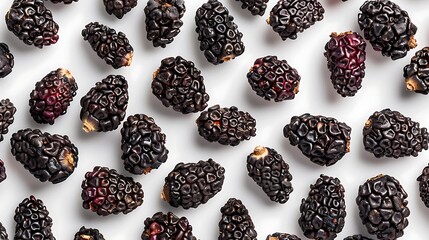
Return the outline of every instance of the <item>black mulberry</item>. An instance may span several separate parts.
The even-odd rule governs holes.
[[[51,2],[55,4],[59,3],[70,4],[74,2],[78,2],[80,0],[50,0]]]
[[[301,215],[298,221],[300,227],[307,238],[319,240],[330,240],[336,238],[337,234],[341,232],[345,224],[346,210],[344,188],[339,179],[321,174],[315,184],[310,184],[310,191],[307,198],[302,200],[300,208]]]
[[[270,0],[235,0],[241,2],[241,8],[243,9],[247,9],[251,14],[255,16],[258,15],[263,16],[265,12],[267,7],[267,2]]]
[[[146,218],[144,222],[145,227],[141,237],[142,240],[154,240],[158,239],[163,240],[168,240],[172,239],[177,240],[196,240],[196,237],[194,237],[192,231],[192,227],[185,216],[180,218],[173,213],[172,212],[168,212],[165,214],[161,212],[157,212],[151,217]]]
[[[14,115],[16,112],[16,108],[15,108],[13,103],[8,99],[4,99],[0,101],[0,142],[4,140],[4,135],[8,133],[9,129],[8,129],[11,124],[13,124],[14,120]]]
[[[404,230],[409,224],[407,217],[410,215],[410,211],[408,207],[407,194],[397,179],[388,175],[382,175],[382,174],[368,180],[362,185],[360,185],[356,202],[358,206],[360,218],[370,234],[376,235],[378,239],[389,240],[396,239],[403,236]]]
[[[247,160],[247,166],[248,174],[263,190],[271,200],[282,204],[287,202],[291,193],[292,193],[293,189],[291,181],[292,180],[292,176],[289,171],[289,165],[284,161],[282,156],[275,150],[271,148],[261,146],[257,146],[254,150],[252,154],[248,155]]]
[[[51,11],[45,7],[44,2],[46,0],[14,0],[11,7],[5,17],[7,28],[12,32],[27,45],[34,45],[35,47],[42,48],[56,43],[59,38],[58,34],[59,26],[53,19]]]
[[[7,177],[6,173],[6,169],[4,165],[4,163],[0,158],[0,183],[4,181]]]
[[[268,235],[266,239],[267,240],[302,240],[297,236],[292,234],[282,233],[276,232],[276,233]]]
[[[273,8],[270,13],[267,23],[272,27],[274,31],[278,33],[283,40],[289,39],[296,39],[298,33],[302,32],[310,27],[318,21],[320,21],[323,19],[323,15],[325,11],[321,3],[316,0],[280,0]]]
[[[415,53],[411,60],[410,64],[406,65],[403,70],[403,74],[405,78],[406,87],[408,90],[427,95],[429,92],[429,73],[427,72],[427,68],[429,64],[429,47],[425,47]]]
[[[80,114],[80,118],[83,123],[83,130],[86,132],[98,131],[96,132],[108,132],[117,129],[125,117],[129,99],[128,92],[128,84],[125,78],[120,75],[109,75],[100,82],[96,83],[95,87],[92,87],[86,95],[82,97],[80,103],[82,108]]]
[[[165,145],[166,139],[165,134],[161,132],[161,128],[156,124],[153,118],[143,114],[136,114],[128,117],[124,123],[121,132],[122,137],[121,141],[122,157],[121,157],[124,161],[125,169],[134,174],[147,174],[153,169],[158,169],[162,163],[166,162],[169,152]]]
[[[373,239],[364,236],[360,234],[356,234],[358,235],[349,236],[343,239],[346,240],[371,240]]]
[[[118,19],[122,19],[122,18],[126,13],[130,12],[133,8],[137,6],[138,1],[136,0],[103,0],[105,7],[106,12],[111,15],[115,15]]]
[[[120,213],[127,214],[139,207],[143,203],[144,193],[142,189],[142,185],[131,178],[119,174],[116,170],[105,167],[96,166],[93,170],[86,173],[81,185],[82,189],[81,197],[83,201],[83,208],[88,209],[100,216],[106,216],[112,214],[116,215]]]
[[[247,74],[248,82],[257,95],[262,97],[266,100],[270,101],[272,99],[276,102],[285,100],[294,99],[295,95],[299,92],[299,85],[301,78],[296,69],[289,65],[286,60],[280,60],[275,56],[267,56],[256,59],[253,66]]]
[[[102,60],[116,69],[120,68],[124,66],[130,66],[132,61],[133,55],[133,47],[129,44],[129,40],[123,32],[119,32],[117,33],[114,29],[102,24],[98,22],[91,22],[84,27],[86,28],[82,30],[82,35],[84,40],[88,41],[92,48]]]
[[[426,128],[420,128],[420,124],[411,120],[411,118],[407,117],[396,111],[393,111],[389,109],[384,109],[384,110],[373,113],[366,122],[363,131],[363,143],[366,150],[374,154],[375,158],[386,157],[390,157],[397,158],[407,156],[418,156],[418,153],[428,149],[428,139],[429,135]]]
[[[75,234],[74,239],[75,240],[105,240],[104,236],[100,233],[98,229],[91,228],[87,228],[83,226],[82,226],[79,231]]]
[[[429,166],[427,166],[422,170],[422,174],[417,178],[417,180],[419,183],[419,190],[421,199],[425,205],[425,206],[429,208]]]
[[[33,175],[42,182],[48,181],[55,184],[66,180],[74,171],[77,166],[78,160],[78,148],[72,143],[67,135],[51,134],[46,132],[44,133],[37,129],[32,130],[28,128],[20,130],[12,135],[10,142],[12,155]]]
[[[204,138],[210,142],[217,142],[223,145],[229,145],[234,146],[238,145],[241,141],[248,140],[252,137],[256,136],[256,120],[247,112],[239,111],[237,107],[233,106],[229,108],[222,108],[218,105],[214,105],[207,110],[202,112],[196,121],[199,134]]]
[[[196,208],[200,205],[205,203],[212,198],[219,192],[221,191],[224,181],[225,170],[222,166],[211,159],[205,161],[202,160],[196,163],[178,163],[165,179],[165,182],[161,196],[166,201],[173,207],[177,207],[181,206],[185,209]]]
[[[1,222],[0,225],[0,240],[9,240],[7,232],[5,228],[2,224]]]
[[[224,206],[220,210],[222,215],[221,219],[219,223],[219,230],[220,234],[217,240],[245,239],[248,240],[257,240],[257,233],[253,222],[246,207],[244,205],[241,200],[234,198],[230,198]]]
[[[171,106],[174,110],[185,114],[198,112],[205,109],[210,98],[206,91],[204,83],[204,79],[199,69],[197,69],[192,61],[188,61],[179,56],[177,58],[169,57],[162,60],[160,66],[153,75],[152,88],[153,93],[162,103],[166,108]]]
[[[145,23],[146,23],[147,39],[152,42],[154,47],[159,47],[165,48],[167,44],[172,43],[175,37],[180,33],[180,29],[183,24],[181,19],[186,11],[184,0],[149,0],[144,10],[146,16]]]
[[[322,166],[331,166],[341,159],[344,155],[350,151],[351,129],[348,125],[342,122],[338,122],[335,118],[322,116],[314,116],[307,113],[300,116],[293,116],[289,124],[286,125],[283,130],[284,136],[289,139],[291,146],[298,146],[302,153],[315,163]]]
[[[56,118],[62,115],[66,114],[68,107],[76,94],[78,87],[74,78],[67,69],[59,68],[56,70],[52,71],[35,84],[35,89],[30,94],[29,107],[30,105],[30,114],[37,123],[50,124],[54,124]]]
[[[360,29],[364,32],[364,38],[370,42],[375,51],[381,51],[383,56],[389,57],[393,60],[399,59],[405,57],[408,51],[418,46],[414,37],[417,31],[417,27],[412,22],[407,12],[401,9],[398,5],[391,1],[387,0],[367,0],[360,8],[361,13],[358,14],[358,21]]]
[[[350,96],[354,96],[361,87],[362,81],[365,75],[366,43],[363,38],[358,33],[349,31],[351,32],[340,33],[338,34],[334,32],[330,35],[330,39],[325,46],[325,52],[324,54],[327,60],[327,64],[328,68],[331,73],[330,78],[335,89],[341,96],[345,97]]]
[[[14,219],[16,223],[15,234],[14,239],[19,240],[28,239],[53,240],[57,239],[53,235],[52,231],[53,221],[51,217],[49,217],[49,212],[41,199],[37,199],[33,196],[28,197],[30,198],[25,198],[19,205],[16,209]]]
[[[241,55],[245,49],[242,39],[243,34],[238,30],[238,26],[234,22],[234,17],[229,14],[229,10],[221,4],[223,3],[216,0],[208,0],[208,2],[203,4],[200,8],[197,9],[195,20],[197,26],[196,31],[198,34],[198,39],[200,42],[200,50],[204,52],[204,55],[209,62],[216,65],[233,59]]]
[[[12,68],[14,67],[14,57],[12,53],[11,54],[8,45],[5,43],[0,43],[0,78],[4,78],[5,77],[12,72]]]

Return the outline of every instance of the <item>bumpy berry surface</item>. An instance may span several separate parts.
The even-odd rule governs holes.
[[[9,240],[8,235],[6,230],[2,224],[1,222],[0,225],[0,240]]]
[[[57,4],[55,3],[59,3],[70,4],[74,2],[78,2],[80,0],[50,0],[51,2]]]
[[[13,134],[10,142],[12,155],[33,175],[42,182],[48,181],[55,184],[66,180],[74,171],[77,166],[78,160],[78,148],[72,143],[67,135],[51,134],[46,132],[44,133],[37,129],[32,130],[28,128],[20,130]]]
[[[257,95],[262,97],[268,101],[273,100],[277,102],[285,100],[293,99],[299,90],[299,85],[301,78],[297,70],[289,65],[286,60],[280,60],[275,56],[267,56],[256,59],[253,66],[247,74],[248,82]]]
[[[307,198],[302,200],[300,208],[301,215],[298,221],[300,227],[307,238],[321,240],[335,239],[338,233],[340,233],[344,227],[346,214],[345,197],[344,193],[345,191],[343,186],[338,178],[327,176],[322,174],[316,181],[316,183],[310,185],[310,191]]]
[[[45,7],[44,2],[46,0],[14,0],[10,8],[5,17],[7,28],[12,32],[27,45],[34,45],[35,47],[42,48],[56,43],[59,38],[58,34],[59,26],[53,19],[52,12]]]
[[[283,130],[284,136],[289,139],[291,146],[298,146],[302,153],[315,163],[322,166],[331,166],[340,160],[346,153],[350,151],[351,129],[348,125],[342,122],[338,122],[335,118],[322,116],[314,116],[307,113],[300,116],[293,116],[289,124],[286,125]]]
[[[12,53],[11,54],[8,45],[5,43],[0,43],[0,78],[3,78],[10,74],[12,71],[13,66],[14,68],[14,57]]]
[[[372,239],[359,234],[351,236],[349,236],[343,239],[346,240],[372,240]]]
[[[233,17],[229,14],[229,10],[220,2],[216,0],[208,0],[208,2],[203,4],[200,8],[197,9],[195,20],[197,26],[196,31],[198,34],[198,39],[200,42],[200,50],[204,52],[204,55],[209,62],[216,65],[235,58],[243,54],[245,47],[242,41],[243,34],[239,31]]]
[[[267,2],[270,0],[235,0],[241,2],[241,8],[243,9],[247,9],[251,14],[255,16],[258,15],[263,16],[267,7]]]
[[[409,202],[405,199],[409,196],[407,194],[397,179],[388,175],[380,175],[366,181],[363,185],[359,186],[358,196],[357,196],[356,201],[359,211],[359,215],[363,224],[370,234],[376,235],[378,239],[389,240],[396,239],[404,235],[404,229],[409,225],[407,217],[410,215],[410,210],[407,206]]]
[[[325,46],[325,52],[324,54],[327,60],[327,64],[328,68],[331,73],[330,78],[335,89],[341,96],[345,97],[350,96],[354,96],[361,87],[362,81],[365,75],[366,43],[363,38],[357,32],[346,32],[341,34],[333,33],[330,35],[330,39]]]
[[[172,43],[175,37],[180,33],[180,29],[183,24],[181,19],[186,11],[184,0],[149,0],[144,10],[146,16],[145,23],[146,23],[147,39],[152,42],[154,47],[159,47],[165,48],[167,44]]]
[[[322,5],[316,0],[280,0],[273,8],[267,21],[274,31],[278,33],[283,40],[290,39],[296,39],[298,33],[302,32],[307,29],[313,25],[318,21],[322,21],[325,10]]]
[[[429,208],[429,166],[427,166],[422,170],[422,174],[417,178],[417,180],[419,183],[419,190],[421,199],[425,205],[425,206]]]
[[[401,9],[398,5],[391,1],[387,0],[367,0],[360,8],[360,12],[358,15],[358,21],[360,29],[364,32],[364,38],[370,42],[375,51],[381,51],[383,56],[389,57],[393,60],[405,57],[408,51],[417,46],[414,36],[417,31],[417,27],[412,22],[407,12]]]
[[[199,134],[204,138],[210,142],[217,142],[223,145],[229,145],[234,146],[238,145],[241,141],[248,140],[252,137],[256,136],[256,120],[247,112],[239,111],[237,107],[233,106],[229,108],[222,108],[218,105],[214,105],[207,110],[202,112],[196,121]]]
[[[161,212],[157,212],[151,217],[146,218],[144,222],[144,230],[141,236],[141,240],[152,240],[156,239],[167,240],[171,239],[178,240],[196,240],[196,237],[194,237],[192,231],[192,227],[185,216],[180,218],[173,213],[172,212],[168,212],[165,214]]]
[[[153,93],[162,103],[166,107],[171,107],[175,110],[184,114],[199,112],[205,109],[210,98],[206,91],[204,83],[204,79],[199,69],[197,69],[192,61],[188,61],[178,55],[177,57],[169,57],[162,60],[161,65],[153,75],[152,88]]]
[[[105,4],[105,9],[108,14],[116,16],[118,19],[122,19],[125,14],[129,12],[135,7],[137,6],[138,1],[136,0],[103,0],[104,6]]]
[[[292,176],[289,171],[289,165],[284,161],[282,156],[274,149],[266,147],[258,146],[254,150],[252,154],[248,155],[247,160],[247,166],[248,174],[263,190],[271,200],[282,204],[287,202],[291,193],[292,193],[293,189],[291,181],[292,180]]]
[[[429,135],[426,128],[420,128],[420,124],[411,120],[411,118],[404,116],[400,112],[387,109],[374,112],[369,118],[365,124],[363,131],[363,143],[366,150],[374,154],[375,158],[386,157],[390,157],[397,158],[407,156],[418,156],[418,153],[428,149],[428,139]]]
[[[128,117],[127,119],[123,124],[121,131],[122,138],[121,141],[122,156],[121,157],[124,161],[124,165],[126,170],[134,174],[144,174],[148,173],[153,169],[158,169],[162,163],[166,162],[169,152],[165,145],[166,137],[159,126],[155,122],[153,118],[143,114],[136,114]]]
[[[268,235],[266,239],[267,240],[302,240],[297,236],[292,234],[282,233],[276,232],[276,233]]]
[[[131,178],[119,174],[116,170],[105,167],[96,166],[93,170],[86,173],[81,185],[82,189],[81,197],[83,201],[83,208],[88,209],[96,213],[100,216],[106,216],[112,214],[116,215],[120,213],[127,214],[139,207],[143,202],[144,193],[142,189],[142,185]]]
[[[82,226],[79,231],[75,234],[74,239],[75,240],[105,240],[104,236],[100,233],[98,229],[91,228],[87,228],[83,226]]]
[[[15,233],[14,240],[28,240],[32,239],[36,240],[54,240],[56,239],[53,235],[52,231],[53,221],[51,217],[49,216],[49,212],[44,204],[41,199],[37,199],[33,196],[28,197],[30,198],[25,198],[18,206],[15,211],[14,219],[16,223]]]
[[[162,194],[163,199],[168,202],[171,206],[176,207],[182,206],[185,209],[196,208],[200,205],[206,203],[218,193],[222,188],[225,176],[225,170],[222,166],[211,159],[205,161],[202,160],[196,163],[178,163],[165,179],[165,182]]]
[[[16,109],[13,103],[8,99],[2,99],[0,102],[0,142],[4,140],[4,135],[8,133],[9,129],[8,129],[11,124],[13,124],[14,120],[14,114],[16,113]]]
[[[30,114],[37,123],[50,124],[54,124],[56,118],[62,115],[66,114],[68,107],[76,94],[78,87],[74,78],[67,69],[59,68],[59,69],[52,71],[46,75],[43,79],[36,83],[35,88],[30,94],[29,107],[30,105]]]
[[[7,177],[6,173],[6,169],[4,165],[4,163],[0,158],[0,183],[4,181]]]
[[[128,39],[123,32],[117,32],[114,29],[102,24],[98,22],[91,22],[85,26],[85,27],[82,31],[82,35],[84,39],[91,45],[92,49],[96,52],[98,56],[102,59],[109,65],[116,69],[126,66],[130,66],[132,61],[133,53],[133,48],[130,44]]]
[[[408,90],[427,95],[429,92],[429,72],[427,72],[427,67],[429,64],[429,47],[425,47],[415,53],[411,60],[410,64],[406,65],[403,70],[403,74],[405,79],[406,86]]]
[[[81,107],[80,118],[83,123],[83,129],[87,132],[95,131],[100,132],[108,132],[117,129],[125,117],[129,99],[128,92],[128,84],[125,78],[120,75],[109,75],[100,82],[96,83],[95,87],[91,88],[87,94],[81,98],[80,103]]]
[[[230,198],[224,206],[220,209],[222,217],[219,223],[219,230],[220,234],[218,240],[242,239],[251,240],[257,240],[257,233],[253,222],[246,207],[243,204],[241,200],[234,198]]]

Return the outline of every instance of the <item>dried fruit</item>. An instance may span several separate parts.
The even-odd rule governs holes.
[[[102,59],[109,65],[116,69],[120,68],[124,66],[130,66],[132,61],[133,55],[133,48],[130,44],[128,39],[122,31],[117,33],[114,29],[102,24],[98,22],[91,22],[84,27],[86,28],[82,30],[82,35],[84,39],[91,45],[92,49],[96,52],[98,56]]]
[[[381,174],[368,180],[362,185],[360,185],[356,202],[358,206],[360,218],[370,234],[376,235],[378,239],[391,240],[396,239],[403,236],[404,230],[408,225],[408,221],[407,217],[410,215],[410,211],[408,207],[407,194],[397,179],[388,175]]]
[[[100,216],[106,216],[112,214],[116,215],[120,213],[127,214],[139,207],[143,202],[144,193],[142,189],[142,185],[131,178],[119,174],[116,170],[105,167],[95,166],[93,170],[86,173],[81,185],[82,189],[81,197],[83,201],[83,208],[88,209]]]
[[[96,82],[95,87],[92,87],[86,95],[81,98],[80,104],[82,108],[80,114],[80,118],[83,123],[83,130],[86,132],[98,131],[96,132],[108,132],[117,129],[125,117],[129,99],[128,92],[128,84],[125,78],[121,75],[109,75],[100,82]]]
[[[250,240],[256,240],[257,234],[254,224],[251,218],[247,209],[243,204],[241,200],[234,198],[230,198],[224,206],[220,210],[222,214],[222,217],[219,223],[219,230],[220,234],[217,240],[243,239]]]
[[[355,235],[344,238],[344,240],[373,240],[370,238],[368,238],[360,234],[356,235]]]
[[[8,129],[11,124],[13,124],[14,120],[14,115],[16,111],[16,109],[13,103],[8,99],[2,99],[0,102],[0,142],[4,140],[4,135],[8,133],[9,129]]]
[[[360,29],[363,31],[365,39],[369,41],[375,51],[381,51],[383,56],[389,57],[393,60],[399,59],[405,57],[408,51],[418,46],[414,37],[417,31],[417,27],[412,22],[407,12],[401,9],[398,5],[391,1],[387,0],[367,0],[360,8],[361,13],[358,14],[358,21]]]
[[[14,67],[14,57],[12,53],[11,54],[8,45],[5,43],[0,43],[0,78],[4,78],[5,77],[12,72],[12,68]]]
[[[278,60],[276,56],[267,56],[256,59],[253,66],[247,74],[248,82],[257,95],[262,97],[266,100],[270,101],[272,99],[276,102],[293,99],[299,90],[299,85],[301,78],[296,69],[291,67],[286,60]]]
[[[333,239],[336,238],[337,234],[341,232],[345,223],[346,212],[344,188],[339,179],[321,174],[314,184],[310,184],[310,191],[307,198],[302,200],[300,208],[301,215],[298,222],[304,234],[307,238],[321,240]]]
[[[279,34],[283,41],[287,39],[296,39],[298,33],[302,32],[307,29],[313,25],[318,21],[322,21],[325,10],[322,5],[316,0],[279,0],[272,10],[271,10],[269,18],[268,17],[267,22],[273,29],[273,30]]]
[[[30,114],[37,123],[43,123],[54,124],[56,118],[66,113],[68,107],[76,94],[78,87],[74,78],[68,70],[63,68],[59,68],[56,70],[52,71],[41,80],[35,84],[35,89],[30,94],[29,107],[30,105]]]
[[[175,37],[180,33],[180,29],[183,24],[181,19],[186,11],[184,0],[149,0],[144,10],[146,18],[145,21],[146,24],[147,38],[150,42],[151,40],[154,47],[159,47],[165,48],[167,44],[172,43]]]
[[[161,212],[157,212],[151,217],[146,218],[144,222],[145,227],[141,237],[142,240],[151,240],[158,239],[167,240],[171,239],[178,240],[196,240],[196,237],[194,237],[192,231],[192,227],[185,216],[180,218],[173,213],[172,212],[168,212],[165,214]]]
[[[78,2],[80,0],[50,0],[51,2],[57,4],[55,3],[59,3],[70,4],[74,2]]]
[[[276,233],[268,235],[266,239],[267,240],[302,240],[297,236],[292,234],[282,233],[276,232]]]
[[[59,26],[54,20],[51,11],[45,7],[44,2],[46,0],[14,0],[10,8],[5,17],[7,28],[12,32],[27,45],[34,45],[35,47],[42,48],[56,43],[59,38],[58,34]]]
[[[57,239],[53,236],[52,229],[53,221],[51,217],[49,217],[49,212],[41,199],[36,199],[32,194],[29,198],[25,198],[18,206],[15,211],[14,219],[16,223],[15,234],[14,239],[19,240],[28,239],[53,240]]]
[[[166,108],[171,106],[174,110],[185,114],[198,112],[205,109],[210,98],[205,89],[204,80],[200,70],[196,68],[193,62],[186,60],[180,56],[175,57],[170,57],[163,59],[160,66],[153,75],[152,88],[153,93],[162,103]]]
[[[344,97],[350,96],[354,96],[361,87],[362,81],[365,75],[366,43],[363,38],[356,32],[351,31],[337,34],[335,32],[330,35],[330,39],[325,46],[325,52],[324,54],[327,60],[327,64],[328,68],[331,73],[330,78],[334,87],[339,94]]]
[[[214,105],[207,110],[202,112],[196,121],[199,134],[204,138],[210,142],[217,142],[223,145],[237,146],[241,141],[247,140],[256,135],[256,120],[247,112],[239,111],[237,107],[233,106],[229,108],[222,108],[218,105]]]
[[[165,179],[165,182],[161,196],[163,200],[167,201],[171,206],[176,207],[182,206],[185,209],[196,208],[200,205],[205,203],[216,195],[222,188],[225,176],[225,170],[222,166],[211,159],[205,161],[201,160],[196,163],[178,163]]]
[[[161,128],[156,124],[153,118],[143,114],[136,114],[128,117],[124,123],[121,132],[122,137],[121,142],[122,155],[121,157],[124,161],[125,169],[134,174],[147,174],[153,169],[158,169],[162,163],[166,162],[169,152],[165,145],[166,139],[165,134],[161,132]]]
[[[82,226],[79,231],[75,234],[74,239],[75,240],[105,240],[104,236],[100,233],[98,229],[92,228],[87,228],[83,226]]]
[[[1,222],[0,224],[0,240],[8,240],[9,238],[8,239],[8,235],[6,231],[6,230],[2,224]]]
[[[0,158],[0,183],[4,181],[7,177],[6,173],[6,169],[4,165],[4,163]],[[0,225],[1,227],[1,222]],[[1,237],[0,239],[1,240]]]
[[[220,2],[216,0],[208,0],[208,2],[203,4],[200,8],[197,9],[195,20],[197,26],[196,31],[198,34],[198,39],[200,42],[200,50],[204,52],[204,55],[209,62],[215,65],[229,61],[243,54],[245,47],[242,41],[243,34],[238,30],[238,27],[234,21],[234,17],[229,14],[229,10]]]
[[[106,12],[111,15],[115,15],[118,19],[122,19],[123,16],[137,6],[137,0],[103,0],[105,7]]]
[[[284,161],[282,156],[275,150],[269,147],[257,146],[254,150],[252,154],[248,155],[247,160],[247,166],[248,174],[263,190],[271,200],[282,204],[287,202],[291,193],[292,193],[293,189],[291,181],[292,180],[292,176],[289,171],[289,165]]]
[[[43,133],[38,129],[33,130],[28,128],[20,130],[13,134],[10,142],[12,155],[33,175],[42,182],[48,181],[55,184],[66,180],[74,171],[77,166],[78,160],[78,148],[72,143],[67,135],[51,134],[47,132]]]
[[[427,95],[429,92],[429,73],[427,72],[427,68],[429,64],[429,47],[425,47],[415,53],[411,60],[410,64],[406,65],[403,70],[405,79],[406,86],[408,90]]]
[[[419,190],[421,199],[425,205],[425,206],[429,208],[429,166],[427,166],[422,170],[422,174],[417,178],[417,180],[419,183]]]
[[[348,125],[342,122],[338,122],[335,118],[322,116],[315,116],[308,113],[299,116],[293,116],[289,124],[286,125],[283,130],[284,136],[289,139],[291,146],[298,146],[302,153],[315,163],[322,166],[331,166],[341,159],[344,155],[350,151],[351,129]]]
[[[258,15],[263,16],[267,7],[267,4],[268,0],[237,0],[235,1],[240,1],[242,5],[241,6],[242,9],[247,9],[251,14],[255,16]]]
[[[366,122],[363,131],[363,141],[365,149],[366,150],[374,154],[375,158],[386,157],[390,157],[397,158],[407,156],[418,156],[418,153],[428,149],[428,139],[429,135],[426,128],[420,128],[420,124],[411,120],[412,119],[403,115],[397,111],[393,111],[389,109],[385,109],[383,110],[374,112]]]

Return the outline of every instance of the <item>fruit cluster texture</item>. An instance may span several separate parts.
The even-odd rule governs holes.
[[[251,14],[255,16],[260,15],[258,16],[263,16],[266,10],[267,6],[267,4],[269,0],[235,0],[241,2],[241,8],[243,9],[247,9]]]
[[[0,240],[9,240],[8,235],[5,228],[0,221]]]
[[[419,183],[419,190],[421,199],[425,205],[425,206],[429,208],[429,166],[427,166],[422,170],[422,174],[417,178],[417,180]]]
[[[144,230],[141,236],[141,240],[155,240],[153,239],[167,240],[171,239],[178,240],[196,240],[197,238],[193,235],[192,231],[192,227],[189,223],[187,217],[180,217],[180,218],[170,211],[166,213],[158,212],[151,217],[146,218],[144,222]]]
[[[429,92],[429,74],[427,70],[427,66],[429,65],[429,47],[425,47],[415,53],[411,60],[410,64],[406,65],[403,70],[403,74],[405,79],[406,86],[408,90],[427,95]]]
[[[302,239],[297,236],[292,234],[282,233],[276,232],[276,233],[268,235],[266,239],[267,240],[300,240]]]
[[[75,233],[74,240],[105,240],[104,236],[100,233],[98,229],[92,228],[87,228],[83,226],[82,226],[76,234]]]
[[[9,131],[9,127],[14,121],[14,115],[16,112],[16,108],[12,102],[8,99],[2,99],[0,102],[0,142],[4,140],[4,135],[8,133]]]
[[[0,43],[0,78],[3,78],[10,74],[12,71],[13,66],[14,68],[14,57],[12,53],[11,53],[7,44],[5,43]]]
[[[0,183],[4,181],[7,177],[6,173],[6,169],[4,165],[4,163],[0,158]]]
[[[31,129],[27,128],[18,131],[13,134],[10,141],[12,155],[14,155],[17,161],[21,163],[29,172],[42,182],[48,181],[56,184],[64,181],[73,173],[78,163],[78,148],[72,143],[67,135],[51,134],[47,132],[42,132],[38,129]]]
[[[219,230],[220,234],[217,240],[243,239],[250,240],[257,240],[257,233],[254,224],[250,215],[247,209],[241,200],[234,198],[230,198],[224,206],[220,210],[222,215],[221,219],[219,223]]]
[[[129,12],[135,7],[137,6],[138,1],[136,0],[103,0],[106,12],[111,15],[113,14],[115,16],[119,19],[122,19],[125,14]]]

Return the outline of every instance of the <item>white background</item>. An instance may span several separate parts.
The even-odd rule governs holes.
[[[255,16],[240,8],[240,3],[232,0],[223,0],[244,35],[245,53],[231,62],[216,66],[209,64],[199,49],[194,20],[196,10],[204,1],[186,1],[187,10],[183,19],[184,23],[181,32],[167,48],[154,48],[146,38],[144,8],[147,1],[142,1],[121,20],[107,14],[101,0],[81,0],[70,5],[47,3],[60,27],[58,43],[42,50],[24,44],[7,29],[4,20],[0,20],[0,42],[6,42],[15,56],[15,66],[12,73],[0,81],[0,98],[10,98],[17,107],[14,123],[0,146],[0,158],[5,161],[8,178],[0,186],[0,219],[13,239],[15,224],[13,220],[15,207],[26,197],[32,194],[44,201],[54,221],[53,232],[58,240],[72,239],[76,231],[83,225],[100,229],[106,239],[140,239],[144,220],[158,211],[173,211],[180,216],[186,216],[194,228],[194,235],[201,239],[217,239],[220,209],[230,197],[237,197],[243,200],[253,219],[260,240],[275,231],[288,232],[304,237],[297,223],[301,199],[307,197],[309,186],[321,173],[339,177],[346,190],[346,224],[338,239],[357,233],[368,234],[360,221],[355,201],[358,187],[367,179],[380,173],[389,174],[397,178],[409,194],[410,223],[402,239],[426,239],[429,211],[419,199],[417,177],[428,162],[429,152],[421,152],[418,158],[377,159],[363,149],[362,129],[367,118],[375,111],[390,107],[429,127],[427,110],[428,96],[406,92],[402,70],[416,51],[427,45],[429,38],[427,23],[429,6],[425,0],[396,0],[398,4],[410,13],[412,20],[419,28],[416,37],[419,46],[401,60],[393,61],[367,47],[366,76],[361,90],[353,98],[343,98],[336,93],[331,84],[323,52],[330,33],[352,30],[360,32],[357,22],[357,14],[363,1],[353,0],[344,3],[339,0],[321,0],[326,11],[324,19],[299,35],[297,40],[283,41],[265,22],[270,10],[275,4],[275,0],[269,1],[267,11],[263,17]],[[121,158],[119,129],[108,133],[85,134],[81,129],[79,100],[97,82],[110,74],[123,74],[129,82],[130,98],[127,114],[144,113],[152,116],[167,136],[167,146],[170,152],[166,163],[146,176],[134,176],[143,186],[145,196],[143,205],[128,215],[102,217],[82,208],[80,184],[85,173],[97,165],[112,167],[126,175]],[[193,61],[201,69],[210,98],[209,105],[219,104],[226,107],[235,105],[241,110],[250,112],[257,121],[257,136],[235,147],[224,146],[208,142],[198,135],[195,120],[200,114],[183,115],[165,107],[152,94],[150,86],[152,73],[156,70],[163,58],[178,55]],[[9,140],[12,133],[26,127],[37,128],[52,133],[67,134],[79,149],[79,164],[73,175],[61,184],[40,183],[11,156]],[[327,168],[313,164],[283,137],[282,130],[293,115],[300,115],[306,112],[334,117],[352,127],[351,152],[335,165]],[[227,168],[223,190],[206,204],[192,210],[174,209],[160,199],[160,194],[165,177],[179,161],[195,162],[212,158]],[[28,98],[35,83],[57,67],[68,68],[76,79],[79,89],[66,115],[59,117],[53,126],[36,124],[29,115]],[[256,58],[275,54],[297,69],[302,77],[300,91],[294,100],[277,103],[265,101],[254,93],[247,82],[246,74]],[[276,148],[290,166],[294,190],[288,202],[283,205],[271,202],[257,185],[247,176],[246,157],[258,144]],[[132,66],[116,70],[104,63],[81,37],[81,31],[89,21],[99,21],[120,31],[125,32],[135,50]],[[0,0],[0,18],[6,13],[13,0]]]

